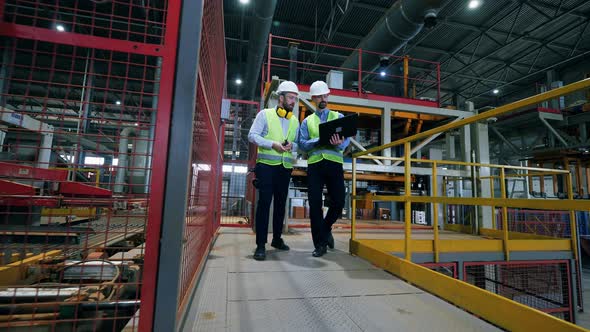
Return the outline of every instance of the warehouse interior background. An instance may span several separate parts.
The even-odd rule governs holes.
[[[442,329],[584,331],[590,324],[590,2],[583,0],[300,0],[228,0],[190,1],[156,0],[7,0],[0,2],[0,331],[91,331],[337,330]],[[252,260],[257,192],[253,185],[257,148],[248,142],[248,132],[258,110],[275,107],[279,82],[295,81],[301,93],[294,113],[300,121],[315,111],[308,89],[312,82],[323,79],[330,87],[329,109],[346,114],[359,114],[358,130],[344,156],[346,203],[335,229],[337,248],[322,259],[312,260],[305,153],[296,152],[284,224],[285,240],[294,248],[288,253],[271,252],[269,261],[259,264]],[[408,314],[421,310],[422,318]]]

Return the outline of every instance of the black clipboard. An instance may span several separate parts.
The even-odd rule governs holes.
[[[320,138],[319,143],[321,145],[331,145],[330,140],[333,134],[337,133],[342,137],[348,137],[355,136],[357,132],[357,126],[358,114],[352,114],[335,120],[324,122],[319,125]]]

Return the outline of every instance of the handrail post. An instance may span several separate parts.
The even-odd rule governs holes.
[[[438,217],[438,203],[434,202],[433,205],[433,221],[434,243],[435,264],[439,262],[439,231],[438,226],[439,222]],[[434,198],[438,197],[437,193],[438,189],[437,174],[437,163],[433,161],[432,166],[432,197]]]
[[[357,158],[353,157],[352,160],[352,189],[351,212],[351,240],[355,240],[356,234],[355,228],[356,224],[356,170],[356,166]]]
[[[578,256],[577,233],[577,225],[575,211],[570,209],[570,232],[571,236],[572,250],[574,253],[574,257],[576,261],[580,258]],[[568,200],[573,200],[573,183],[571,171],[567,175],[567,180]],[[567,170],[569,171],[569,167]]]
[[[403,68],[404,92],[404,97],[407,98],[408,98],[408,87],[409,67],[409,56],[405,55],[403,59]]]
[[[404,145],[404,157],[405,171],[404,176],[405,190],[404,194],[405,198],[405,235],[404,239],[405,257],[406,260],[411,261],[411,218],[412,214],[411,207],[411,164],[410,160],[411,148],[411,143],[407,142]]]
[[[507,206],[504,204],[502,207],[502,220],[503,244],[505,255],[506,262],[510,260],[509,242],[508,227],[508,215]],[[500,172],[501,170],[500,176],[501,184],[500,182],[501,192],[501,197],[504,201],[507,197],[506,193],[505,176],[505,168],[501,166]]]
[[[495,211],[495,206],[492,205],[491,207],[492,217],[492,229],[496,230],[497,228],[496,216]],[[491,197],[493,200],[494,196],[494,190],[495,192],[494,183],[494,178],[492,175],[489,180],[490,180],[490,187]]]
[[[362,94],[362,49],[359,49],[358,52],[358,96],[361,96]]]
[[[272,34],[269,34],[268,54],[267,77],[266,82],[270,82],[270,76],[271,58],[272,40],[273,35]]]

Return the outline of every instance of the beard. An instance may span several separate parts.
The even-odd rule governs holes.
[[[321,109],[325,109],[327,106],[327,102],[323,101],[321,101],[318,105],[319,108]]]
[[[289,104],[285,103],[283,106],[284,109],[288,112],[292,112],[294,108],[294,104]]]

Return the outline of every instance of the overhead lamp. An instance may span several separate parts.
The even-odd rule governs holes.
[[[471,0],[468,4],[468,8],[471,9],[475,9],[481,6],[481,1],[477,0]]]
[[[380,73],[381,78],[382,77],[385,77],[386,75],[386,73],[383,69]]]
[[[116,103],[115,101],[116,105],[121,105],[121,101],[116,101]]]
[[[238,1],[242,4],[247,4],[251,1],[247,0],[240,0]]]
[[[57,24],[55,27],[57,31],[61,32],[65,32],[65,30],[66,30],[64,25],[60,24]]]
[[[237,85],[241,85],[243,83],[241,79],[239,78],[235,80],[235,82]]]
[[[500,90],[496,88],[497,89],[494,89],[492,90],[493,94],[499,94]]]

